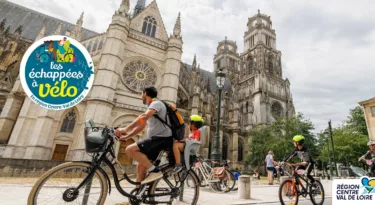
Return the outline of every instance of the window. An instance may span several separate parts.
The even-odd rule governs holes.
[[[142,33],[143,33],[152,37],[155,37],[156,30],[156,26],[157,24],[155,18],[151,17],[152,16],[147,16],[144,20],[142,29]]]
[[[72,133],[74,129],[76,121],[76,114],[74,110],[70,110],[72,111],[68,112],[64,118],[60,131],[61,132]]]
[[[375,117],[375,106],[373,106],[372,108],[371,106],[372,116]]]
[[[242,139],[238,138],[238,157],[237,161],[243,161],[243,144],[244,144]]]

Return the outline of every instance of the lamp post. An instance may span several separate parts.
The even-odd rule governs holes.
[[[218,112],[217,117],[216,134],[214,142],[214,148],[212,153],[211,154],[211,160],[219,162],[220,160],[221,155],[220,148],[220,121],[221,103],[221,96],[222,90],[224,86],[226,74],[220,69],[216,74],[216,81],[219,93],[218,100]]]
[[[327,143],[328,151],[329,166],[330,176],[332,180],[333,172],[332,167],[333,169],[331,162],[330,149],[328,138],[328,132],[326,132],[328,131],[324,132],[324,135]]]
[[[335,167],[336,176],[338,177],[338,173],[336,161],[335,157],[334,146],[333,137],[331,124],[331,120],[328,122],[329,126],[329,130],[331,139],[332,151],[333,162]]]

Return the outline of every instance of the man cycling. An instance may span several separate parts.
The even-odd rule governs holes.
[[[146,112],[138,116],[131,124],[124,128],[120,128],[116,129],[115,134],[120,137],[120,140],[125,141],[135,136],[145,128],[147,123],[147,139],[134,143],[127,147],[125,151],[127,156],[131,157],[139,163],[137,167],[137,177],[136,181],[145,184],[156,180],[163,176],[159,169],[154,166],[151,161],[155,161],[160,151],[168,149],[172,149],[173,141],[171,129],[155,117],[152,115],[158,115],[162,119],[167,119],[167,123],[169,123],[169,119],[167,113],[167,109],[164,103],[158,100],[157,99],[157,91],[155,87],[149,87],[144,89],[141,96],[143,103],[148,105]],[[145,180],[147,170],[149,174]]]
[[[366,154],[360,157],[359,160],[363,160],[366,159],[371,158],[372,163],[367,165],[371,166],[370,167],[370,170],[371,174],[374,174],[375,168],[375,141],[370,141],[367,143],[367,147],[368,146],[370,150],[366,152]]]
[[[310,175],[313,168],[314,163],[308,150],[304,144],[305,137],[301,135],[297,135],[293,137],[293,138],[295,150],[287,157],[286,158],[282,163],[283,165],[283,162],[287,162],[293,158],[295,156],[297,156],[301,161],[302,162],[293,164],[291,165],[297,167],[297,169],[305,169],[307,174],[308,180],[309,178],[312,185],[315,181],[314,178]]]

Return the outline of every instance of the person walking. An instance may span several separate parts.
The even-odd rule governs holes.
[[[274,159],[273,161],[274,156],[273,151],[269,151],[267,157],[266,155],[265,163],[266,161],[266,166],[268,174],[268,185],[273,185],[273,173],[275,170],[274,163],[275,165]]]

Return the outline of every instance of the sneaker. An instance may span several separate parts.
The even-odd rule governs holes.
[[[181,164],[177,164],[173,167],[175,168],[169,172],[172,174],[176,174],[181,171],[183,167],[182,166]]]
[[[153,169],[155,170],[150,171],[149,175],[140,183],[143,184],[147,184],[154,181],[159,179],[163,177],[163,173],[157,168]]]

